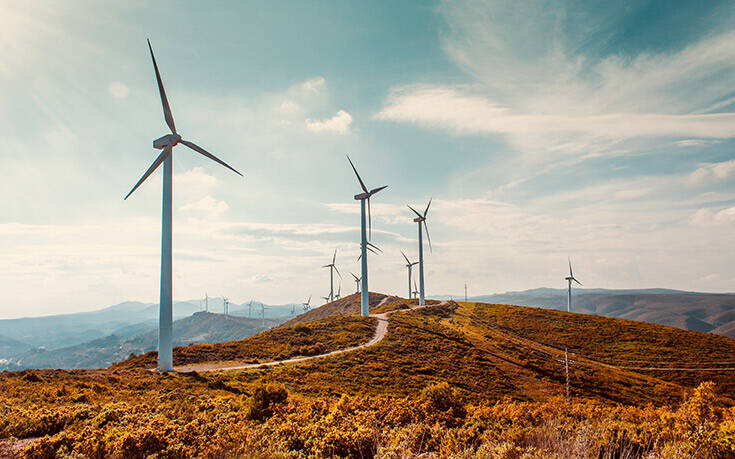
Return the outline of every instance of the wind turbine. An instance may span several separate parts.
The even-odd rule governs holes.
[[[151,45],[148,39],[149,52],[151,56],[163,109],[165,121],[170,129],[171,133],[153,141],[153,147],[162,151],[141,178],[124,199],[126,199],[163,163],[162,227],[161,250],[161,271],[158,342],[158,371],[172,371],[173,367],[172,324],[173,320],[172,305],[172,203],[173,179],[173,149],[177,144],[182,144],[210,159],[226,167],[241,176],[239,172],[218,158],[192,142],[185,140],[177,133],[171,111]]]
[[[325,304],[330,301],[330,296],[323,296],[322,298],[325,300]]]
[[[229,299],[223,296],[223,311],[225,315],[229,315]]]
[[[252,306],[253,300],[251,299],[249,303],[249,313],[248,317],[251,318],[252,318]]]
[[[310,305],[311,295],[310,295],[307,301],[308,302],[302,303],[303,307],[303,310],[306,311],[310,310]]]
[[[373,195],[387,187],[387,185],[370,190],[368,190],[356,169],[348,155],[347,158],[359,182],[363,192],[354,196],[354,200],[359,200],[361,204],[361,276],[362,287],[361,302],[361,316],[369,316],[369,301],[368,278],[367,253],[369,243],[367,238],[371,238],[371,224],[370,199]],[[366,202],[367,204],[367,232],[366,229]]]
[[[568,259],[569,265],[569,276],[565,277],[568,282],[568,312],[571,312],[572,292],[572,280],[581,286],[583,284],[575,278],[573,274],[572,267],[570,259]]]
[[[420,288],[419,299],[419,305],[424,305],[425,296],[424,273],[423,247],[422,228],[422,223],[425,230],[430,249],[432,252],[430,238],[427,224],[426,223],[426,217],[432,200],[430,199],[425,210],[422,215],[412,207],[407,206],[418,216],[412,220],[418,223],[419,260],[419,284]]]
[[[417,297],[419,293],[418,289],[417,288],[415,278],[413,282],[414,288],[414,292],[413,290],[414,297]]]
[[[410,261],[405,254],[401,251],[401,253],[406,261],[406,266],[408,270],[408,285],[409,299],[412,298],[411,284],[412,274],[412,269],[414,265],[418,264],[418,262],[410,262]]]
[[[353,277],[356,283],[356,293],[359,293],[360,291],[360,280],[362,280],[353,273],[351,271],[350,273]]]
[[[336,271],[340,278],[341,280],[341,275],[336,267],[336,253],[337,251],[336,248],[333,257],[332,263],[322,266],[322,268],[330,268],[330,301],[334,301],[333,286],[333,271]]]

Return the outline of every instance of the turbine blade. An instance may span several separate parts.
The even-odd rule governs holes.
[[[425,228],[427,239],[430,249],[431,252],[433,253],[430,237],[428,229],[428,227],[425,220],[423,222]]]
[[[322,268],[326,268],[331,266],[333,265],[328,265],[330,264],[322,266]]]
[[[364,192],[369,194],[368,190],[365,185],[358,173],[354,165],[348,155],[346,155],[349,162],[353,170],[356,175],[361,187]]]
[[[407,207],[415,213],[419,218],[423,218],[423,215],[421,214],[409,205]]]
[[[307,305],[311,304],[310,303],[310,301],[312,297],[310,294],[308,301],[307,299]]]
[[[384,186],[374,189],[369,192],[370,197],[371,196],[384,189],[388,187],[386,186],[388,185]]]
[[[401,251],[401,253],[403,256],[407,263],[408,264],[410,265],[411,263],[405,254]]]
[[[382,249],[381,249],[377,246],[376,245],[369,242],[367,242],[367,245],[370,246],[379,251],[382,252]]]
[[[243,175],[232,167],[212,154],[208,152],[202,148],[192,142],[183,139],[179,141],[188,147],[208,158],[220,164],[234,172],[242,177]]]
[[[368,246],[365,248],[370,251],[372,253],[377,255],[378,254],[375,250]]]
[[[354,273],[350,272],[350,273],[353,277],[355,280],[359,280],[359,279]]]
[[[124,200],[125,200],[146,180],[160,165],[168,156],[171,152],[173,147],[170,145],[163,150],[142,177],[125,197]]]
[[[174,121],[162,81],[152,48],[150,41],[151,40],[147,40],[154,68],[156,75],[158,87],[162,103],[164,114],[165,120],[174,135],[176,132]]]
[[[357,257],[357,261],[361,260],[362,254],[361,254]]]
[[[583,285],[582,283],[575,278],[572,278],[572,280],[573,280],[581,286]]]
[[[333,265],[334,270],[335,270],[340,278],[341,279],[342,277],[337,267],[335,266],[337,265]]]
[[[430,198],[430,199],[425,210],[423,214],[424,218],[425,218],[427,214],[433,198]]]
[[[573,277],[572,267],[571,263],[570,258],[568,258],[569,268],[570,273],[570,277],[574,278]]]
[[[337,250],[336,248],[333,256],[332,266],[333,265],[334,265],[336,261],[336,254]]]

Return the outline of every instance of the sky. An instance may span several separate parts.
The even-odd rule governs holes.
[[[568,256],[585,287],[610,288],[660,287],[711,292],[735,292],[733,253],[735,212],[735,3],[728,1],[598,1],[210,2],[130,1],[21,2],[0,0],[0,194],[0,319],[91,310],[128,300],[158,302],[160,262],[161,172],[157,171],[125,202],[124,197],[158,154],[150,142],[167,133],[145,38],[151,39],[179,132],[244,173],[243,178],[181,145],[174,150],[174,298],[180,300],[225,295],[238,304],[254,298],[271,304],[299,302],[329,293],[328,263],[336,248],[343,294],[355,291],[349,272],[359,275],[359,185],[345,157],[349,154],[368,187],[389,186],[372,198],[372,240],[384,253],[370,256],[370,290],[407,296],[407,274],[400,251],[417,258],[417,228],[407,204],[422,208],[433,198],[427,219],[433,248],[425,256],[427,295],[462,294],[466,282],[470,295],[545,287],[564,288]]]

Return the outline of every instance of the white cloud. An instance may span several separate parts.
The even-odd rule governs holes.
[[[324,89],[326,85],[325,79],[322,77],[318,77],[306,81],[300,84],[300,88],[304,91],[308,93],[313,93],[318,92]]]
[[[121,82],[117,81],[112,81],[108,86],[108,90],[111,95],[116,98],[122,99],[128,97],[129,93],[129,89],[128,86]]]
[[[414,124],[427,128],[444,130],[457,135],[500,135],[521,153],[534,154],[543,161],[552,161],[562,155],[583,159],[598,156],[637,153],[621,143],[664,137],[692,137],[705,140],[735,137],[735,113],[710,113],[725,106],[731,97],[730,76],[735,70],[735,32],[713,33],[681,50],[662,53],[643,53],[633,56],[612,55],[602,58],[596,53],[580,53],[579,43],[598,30],[605,30],[608,18],[601,14],[579,17],[570,25],[566,4],[559,3],[526,2],[521,8],[513,2],[444,1],[439,8],[449,27],[442,37],[442,45],[449,58],[469,75],[471,84],[461,85],[422,84],[394,87],[374,119]],[[586,24],[582,30],[568,30],[581,23]],[[682,141],[681,146],[692,146],[693,142]]]
[[[183,212],[196,213],[203,214],[211,218],[216,218],[228,210],[230,206],[224,201],[218,200],[210,195],[207,195],[200,200],[188,203],[181,206],[180,209]]]
[[[691,186],[704,186],[711,185],[734,179],[735,179],[735,160],[726,161],[717,163],[705,164],[691,173],[686,183]]]
[[[325,120],[312,120],[308,117],[305,121],[308,130],[315,132],[332,132],[343,135],[350,133],[350,126],[353,120],[352,116],[347,112],[343,110],[339,110],[333,117]]]
[[[577,134],[584,134],[596,138],[616,140],[646,136],[651,137],[687,135],[701,137],[723,138],[735,136],[735,114],[691,114],[678,115],[647,113],[602,113],[587,115],[520,113],[494,103],[485,96],[468,93],[460,87],[422,85],[395,89],[389,96],[384,107],[374,117],[380,120],[407,122],[447,130],[457,134],[505,134],[519,136],[557,136],[570,137]]]

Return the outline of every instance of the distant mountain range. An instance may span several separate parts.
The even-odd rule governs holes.
[[[95,311],[69,314],[0,320],[0,369],[17,369],[21,360],[26,367],[82,368],[106,366],[105,362],[121,355],[125,359],[130,352],[145,351],[155,348],[158,311],[158,304],[136,302],[125,302]],[[230,303],[230,321],[219,323],[203,321],[203,316],[194,321],[182,322],[192,329],[181,333],[181,344],[227,341],[228,325],[234,325],[233,319],[246,319],[250,314],[253,321],[238,323],[237,328],[244,331],[230,334],[240,339],[260,331],[261,314],[266,318],[266,329],[290,318],[292,310],[299,312],[300,305],[268,305],[254,301],[241,304]],[[173,310],[176,323],[201,311],[201,300],[175,302]],[[222,311],[222,299],[209,298],[209,311]],[[202,329],[200,322],[209,324],[209,329]],[[195,330],[202,330],[197,336]],[[94,356],[95,348],[99,354]],[[141,338],[147,334],[148,339]]]
[[[735,337],[735,294],[728,293],[720,294],[690,292],[666,289],[615,290],[599,289],[580,289],[573,289],[573,312],[642,321],[702,332],[708,332]],[[538,288],[529,290],[471,297],[471,301],[529,306],[560,310],[567,310],[567,289]]]
[[[130,337],[111,335],[84,343],[52,350],[35,348],[11,357],[0,363],[0,370],[8,370],[32,368],[59,368],[63,369],[84,368],[105,368],[115,363],[126,359],[133,354],[141,354],[157,349],[157,332],[155,328],[141,334]],[[227,342],[243,339],[278,325],[286,319],[250,319],[237,316],[217,314],[208,312],[196,312],[191,316],[174,321],[173,327],[174,345],[179,346],[194,344]]]

